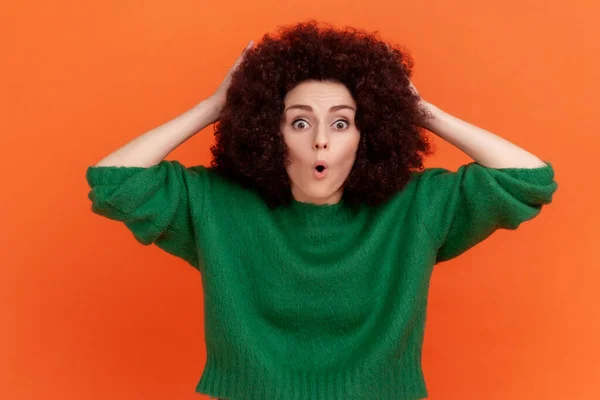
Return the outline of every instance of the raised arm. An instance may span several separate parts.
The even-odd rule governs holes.
[[[95,166],[149,167],[157,164],[176,148],[198,132],[216,121],[219,111],[214,101],[210,98],[205,100],[173,119],[135,138],[99,161]]]
[[[225,103],[226,93],[230,83],[232,73],[242,61],[245,54],[254,44],[251,40],[248,45],[228,72],[225,78],[213,95],[177,117],[137,137],[99,161],[95,166],[126,166],[149,167],[157,164],[176,148],[198,132],[218,120],[222,108]]]
[[[428,117],[423,121],[422,126],[455,146],[471,157],[474,162],[461,166],[456,173],[443,168],[429,168],[421,174],[420,186],[422,195],[428,205],[427,213],[421,216],[438,246],[437,262],[449,260],[463,253],[488,237],[498,229],[517,229],[520,224],[537,216],[544,205],[551,203],[558,186],[552,165],[501,137],[449,114],[421,99],[420,104]],[[411,82],[411,88],[419,98],[419,93]]]
[[[544,161],[524,149],[493,133],[458,118],[444,111],[423,99],[411,81],[410,87],[419,99],[419,104],[428,116],[420,125],[453,145],[469,156],[477,163],[485,167],[498,169],[507,168],[542,168],[547,165]]]
[[[177,161],[163,160],[171,151],[208,125],[218,120],[224,104],[232,73],[243,58],[245,49],[213,96],[170,121],[141,135],[110,154],[94,165],[87,168],[86,177],[90,189],[88,197],[92,202],[92,211],[107,218],[123,222],[132,233],[137,241],[145,245],[155,244],[162,249],[185,260],[199,270],[201,264],[198,256],[197,237],[201,234],[203,222],[205,218],[204,199],[210,185],[208,170],[202,166],[186,167]]]

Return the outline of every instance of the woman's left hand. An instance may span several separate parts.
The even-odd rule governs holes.
[[[410,79],[409,81],[409,86],[413,92],[417,95],[419,99],[419,103],[423,105],[428,104],[421,96],[420,94]]]
[[[432,118],[433,118],[433,108],[431,104],[423,99],[416,88],[413,83],[409,79],[409,85],[410,89],[419,97],[418,106],[426,113],[427,117],[425,121],[423,121],[421,125],[425,127],[427,126],[427,121]]]
[[[418,91],[410,79],[409,81],[409,86],[416,95],[422,100],[420,95]]]

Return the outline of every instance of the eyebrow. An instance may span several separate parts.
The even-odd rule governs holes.
[[[303,105],[297,104],[299,105],[293,105],[285,109],[284,112],[294,108],[301,109],[307,111],[313,111],[312,107],[311,107],[307,105]],[[356,111],[353,107],[346,105],[335,105],[337,106],[333,106],[329,109],[330,113],[332,111],[336,111],[342,109],[350,109],[354,111]]]

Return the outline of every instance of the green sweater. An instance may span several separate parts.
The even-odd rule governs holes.
[[[436,167],[414,172],[410,183],[383,205],[352,210],[342,202],[329,206],[295,202],[290,206],[270,210],[258,194],[219,177],[212,168],[202,166],[186,167],[176,161],[164,161],[152,167],[88,167],[86,175],[93,212],[124,223],[142,245],[153,244],[185,261],[200,271],[204,294],[206,363],[196,391],[215,397],[242,400],[411,400],[428,397],[421,362],[429,284],[434,264],[454,258],[488,237],[497,229],[514,229],[539,214],[543,205],[550,203],[557,186],[552,165],[531,169],[492,169],[473,162],[462,166],[455,172]]]

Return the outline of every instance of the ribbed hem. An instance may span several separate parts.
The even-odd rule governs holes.
[[[404,364],[378,365],[376,371],[370,371],[364,367],[335,371],[304,372],[288,370],[281,368],[268,368],[260,363],[240,359],[240,355],[211,352],[207,347],[207,359],[202,376],[196,388],[196,392],[219,398],[231,400],[414,400],[426,398],[428,394],[423,377],[419,357],[408,359]]]

